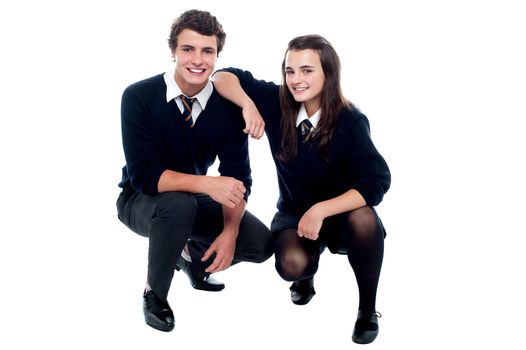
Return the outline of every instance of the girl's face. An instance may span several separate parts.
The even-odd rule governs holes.
[[[321,94],[325,79],[319,55],[315,50],[307,49],[305,50],[298,50],[288,51],[285,58],[285,68],[286,84],[290,92],[296,101],[304,103],[308,114],[310,116],[319,110],[321,102]]]

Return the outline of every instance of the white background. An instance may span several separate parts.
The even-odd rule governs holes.
[[[380,320],[380,335],[369,349],[428,349],[489,347],[507,349],[524,349],[524,237],[525,155],[524,128],[526,87],[525,12],[518,1],[248,1],[244,2],[206,1],[5,1],[0,6],[0,153],[0,214],[0,349],[59,348],[82,349],[285,349],[344,349],[360,347],[350,341],[358,300],[355,279],[345,257],[324,253],[316,279],[317,295],[309,305],[300,308],[290,303],[288,285],[274,271],[273,258],[261,265],[240,264],[216,276],[228,285],[220,294],[193,291],[183,273],[175,276],[169,298],[176,315],[176,329],[170,333],[157,332],[144,324],[141,295],[146,275],[147,240],[132,233],[116,219],[115,201],[124,158],[120,138],[120,100],[123,89],[133,82],[163,72],[172,64],[166,42],[172,20],[185,9],[198,8],[211,11],[223,25],[228,39],[216,67],[233,66],[249,69],[258,77],[279,82],[280,65],[287,42],[296,35],[319,33],[332,42],[342,59],[344,94],[369,117],[373,139],[392,170],[392,186],[378,210],[388,230],[377,307],[385,315]],[[266,139],[251,143],[254,186],[248,207],[268,225],[273,215],[278,191]]]

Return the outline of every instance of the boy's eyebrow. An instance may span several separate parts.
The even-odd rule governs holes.
[[[315,68],[315,66],[309,65],[302,65],[304,66],[300,66],[299,69],[311,68]],[[285,69],[293,69],[289,66],[286,66]]]
[[[196,48],[192,45],[188,44],[182,44],[179,46],[183,47],[188,48]],[[213,51],[217,50],[213,47],[207,47],[209,46],[201,48],[204,50],[215,50]]]

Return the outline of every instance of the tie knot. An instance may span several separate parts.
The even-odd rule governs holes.
[[[181,100],[187,109],[191,110],[192,105],[196,100],[196,98],[192,98],[188,97],[183,94],[182,94],[178,96],[182,99]]]
[[[299,126],[299,130],[300,132],[304,143],[309,140],[313,127],[312,123],[307,119],[306,119],[302,121]]]
[[[307,119],[305,119],[299,125],[302,136],[308,135],[313,127],[312,123]]]

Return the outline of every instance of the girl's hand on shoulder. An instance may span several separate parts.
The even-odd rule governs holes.
[[[265,128],[265,123],[255,104],[251,102],[247,104],[243,107],[242,112],[245,123],[245,128],[243,131],[248,134],[255,139],[259,139],[263,136]]]

